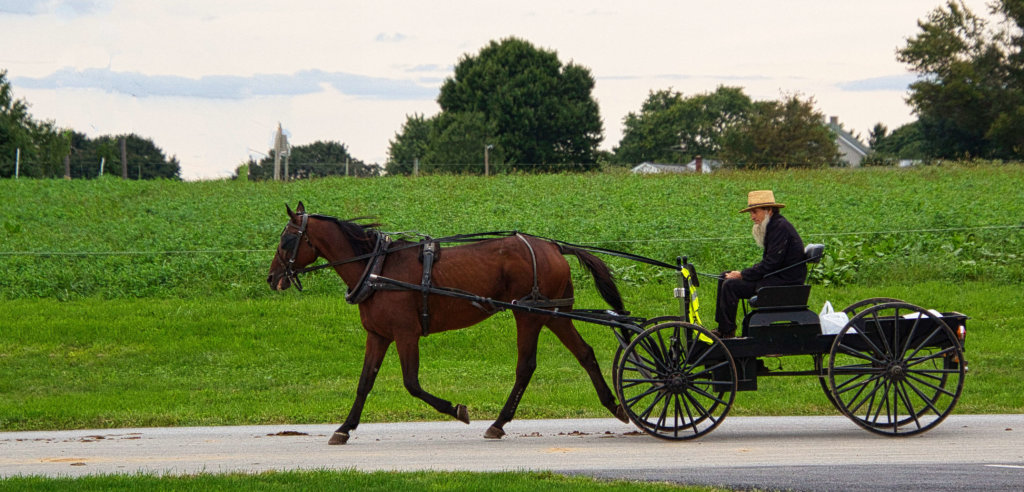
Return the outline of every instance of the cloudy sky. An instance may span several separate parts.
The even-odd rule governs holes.
[[[259,157],[271,147],[273,132],[280,121],[294,146],[327,139],[345,143],[357,159],[384,164],[388,143],[411,113],[436,114],[438,89],[462,56],[475,54],[490,41],[515,35],[592,71],[605,129],[603,148],[610,149],[621,140],[623,116],[638,109],[651,90],[674,89],[689,95],[710,92],[720,85],[738,86],[755,100],[780,99],[792,94],[813,98],[822,114],[837,116],[846,128],[864,137],[878,121],[892,129],[915,119],[904,101],[913,75],[895,59],[895,51],[918,32],[917,23],[944,0],[758,0],[648,0],[396,1],[144,0],[0,0],[0,70],[6,69],[16,97],[27,100],[33,116],[93,136],[132,132],[151,139],[169,155],[180,159],[184,179],[226,178],[249,156]],[[984,0],[965,1],[979,15],[987,12]]]

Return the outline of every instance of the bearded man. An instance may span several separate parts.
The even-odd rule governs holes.
[[[762,258],[759,263],[740,271],[730,271],[723,273],[718,286],[716,313],[715,317],[718,324],[717,335],[723,338],[734,338],[736,331],[736,313],[740,299],[753,297],[761,286],[798,285],[805,283],[807,272],[806,264],[802,263],[805,255],[803,241],[793,226],[779,211],[786,206],[776,201],[772,190],[759,190],[748,192],[748,206],[739,212],[744,213],[749,212],[753,225],[752,231],[755,241],[763,250]]]

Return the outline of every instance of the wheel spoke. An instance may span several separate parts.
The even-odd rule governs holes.
[[[921,357],[908,357],[906,360],[908,367],[913,366],[945,356],[951,353],[955,352],[955,348],[951,347],[947,347],[941,351]]]
[[[712,421],[713,424],[717,422],[714,417],[709,410],[702,405],[695,397],[688,392],[683,392],[684,398],[688,399],[697,411],[703,416],[705,416]]]
[[[938,386],[930,383],[917,377],[915,373],[908,373],[907,377],[935,391],[943,394],[950,397],[955,397],[954,393],[951,392],[945,389],[944,386]]]
[[[905,382],[905,385],[910,387],[917,395],[926,406],[937,415],[943,414],[934,406],[934,400],[930,397],[926,395],[918,388],[913,384],[908,383],[910,382]]]
[[[866,353],[852,347],[842,344],[840,344],[837,351],[847,355],[865,360],[874,363],[881,364],[882,361],[873,357],[870,353]],[[880,353],[876,349],[876,353]]]
[[[904,353],[908,352],[910,343],[914,339],[914,335],[923,317],[919,315],[915,320],[907,336],[905,341],[902,345],[900,352]],[[898,324],[898,320],[896,323]]]
[[[664,397],[664,393],[658,392],[650,405],[646,409],[638,415],[646,421],[649,417],[654,408]],[[638,401],[642,397],[638,397],[630,400],[631,404]],[[643,396],[647,396],[651,394],[651,392],[648,392]]]
[[[928,343],[934,338],[936,334],[945,331],[942,326],[937,326],[914,350],[907,358],[912,358],[916,356],[919,352],[929,346]]]
[[[921,429],[921,424],[918,418],[918,412],[910,400],[910,396],[907,392],[904,383],[897,383],[894,392],[902,402],[908,413],[915,423],[917,429]],[[894,418],[893,420],[894,424],[898,425],[897,423],[898,419]],[[898,411],[894,413],[898,415]]]
[[[835,392],[838,395],[850,391],[859,387],[863,389],[867,385],[883,377],[884,376],[880,373],[873,375],[862,381],[858,381],[861,376],[865,374],[860,374],[855,377],[843,382],[841,385],[836,385]],[[847,386],[851,386],[848,389]]]

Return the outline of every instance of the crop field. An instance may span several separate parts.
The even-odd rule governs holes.
[[[267,270],[286,218],[284,205],[303,201],[310,212],[380,222],[385,231],[414,231],[435,236],[510,229],[582,244],[632,252],[671,263],[684,255],[704,273],[747,266],[759,258],[746,214],[738,214],[750,189],[772,189],[806,242],[826,243],[826,259],[812,272],[812,308],[828,300],[839,308],[865,297],[891,296],[930,308],[960,311],[970,316],[967,351],[971,369],[957,413],[1024,413],[1016,382],[1024,368],[1024,319],[1020,290],[1024,274],[1024,165],[1003,165],[954,165],[908,169],[840,169],[763,172],[726,172],[701,176],[637,176],[626,174],[390,177],[370,179],[327,179],[286,183],[215,181],[210,182],[14,180],[0,180],[0,328],[0,430],[265,423],[339,423],[349,409],[361,367],[364,337],[356,308],[343,302],[344,285],[333,272],[315,272],[303,279],[306,291],[271,292],[266,283]],[[512,315],[503,312],[476,327],[423,339],[421,380],[426,390],[469,407],[473,419],[494,419],[512,385],[515,357]],[[605,417],[583,370],[550,333],[543,334],[537,370],[517,418]],[[835,414],[814,378],[769,378],[756,393],[739,393],[732,415]],[[678,313],[674,272],[607,256],[631,312],[648,317]],[[389,354],[364,412],[364,421],[436,420],[443,417],[405,392],[394,351]],[[604,326],[578,325],[608,375],[615,342]],[[588,276],[573,261],[578,307],[603,308]],[[713,325],[714,287],[707,281],[700,291],[702,319]],[[785,357],[768,363],[797,369],[811,362]]]

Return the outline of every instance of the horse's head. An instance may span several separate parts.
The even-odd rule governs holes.
[[[319,253],[310,240],[307,228],[309,217],[305,210],[303,203],[299,202],[294,212],[286,205],[289,221],[282,232],[277,250],[272,261],[267,281],[272,290],[284,290],[294,284],[298,290],[302,291],[302,285],[298,278],[297,271],[310,264],[318,258]]]

